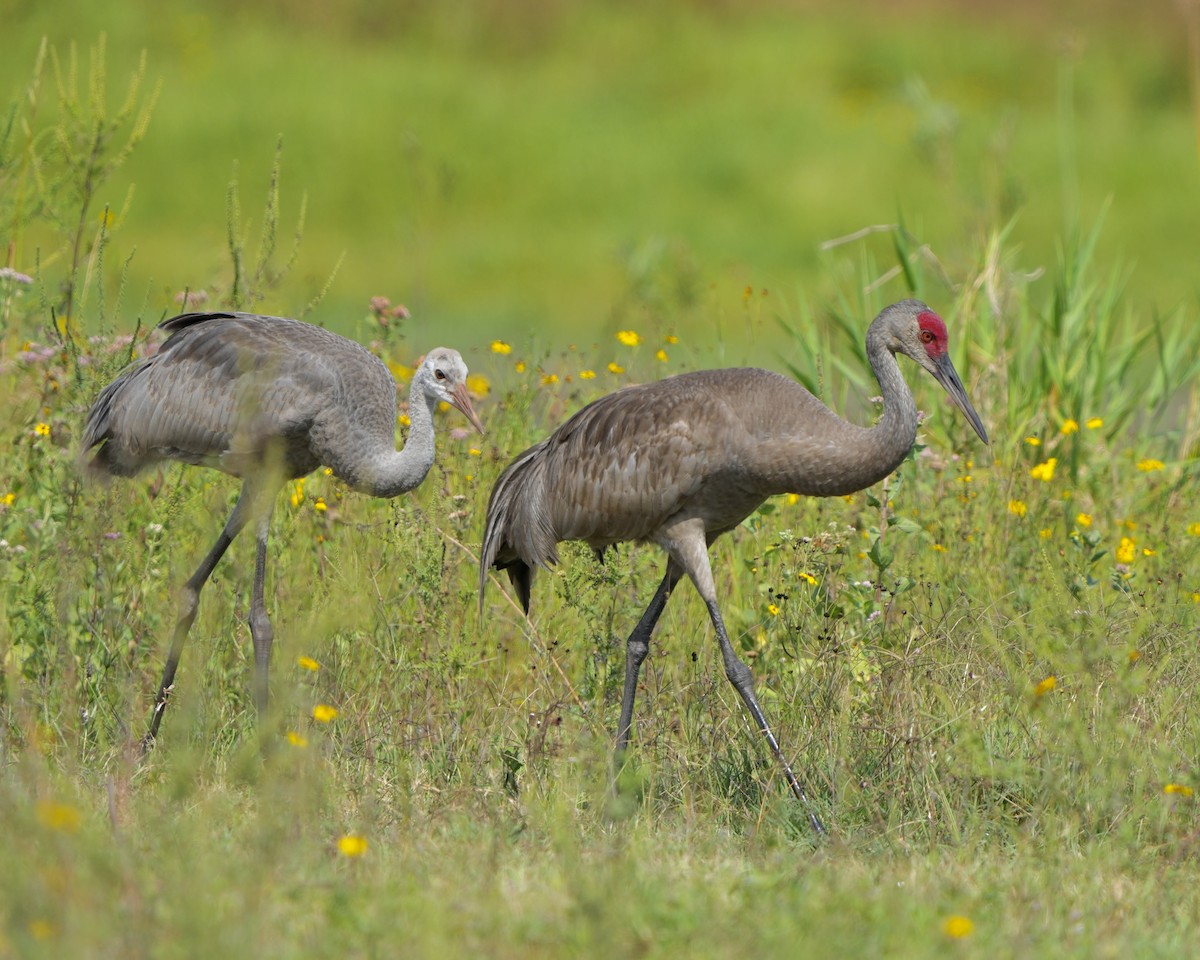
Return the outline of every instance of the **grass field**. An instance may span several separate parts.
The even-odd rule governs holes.
[[[41,37],[48,37],[64,61],[75,43],[83,91],[91,49],[106,35],[109,111],[115,111],[144,52],[146,98],[157,87],[157,106],[137,154],[98,190],[91,215],[110,205],[114,263],[132,255],[127,306],[157,319],[184,287],[227,291],[226,191],[235,169],[253,228],[279,137],[285,143],[283,236],[290,236],[306,195],[305,239],[293,281],[263,306],[295,315],[337,274],[327,293],[331,317],[354,316],[366,295],[385,294],[415,310],[417,332],[453,328],[461,338],[527,340],[532,330],[552,346],[561,331],[588,343],[632,324],[647,286],[668,282],[677,294],[672,320],[741,352],[746,338],[712,330],[711,309],[736,299],[744,286],[828,298],[838,286],[838,255],[821,252],[821,243],[899,217],[956,272],[984,257],[988,230],[1015,217],[1010,251],[1021,271],[1049,270],[1064,232],[1109,208],[1100,251],[1140,301],[1164,309],[1195,300],[1195,282],[1179,248],[1194,226],[1187,192],[1195,177],[1196,131],[1190,104],[1184,23],[1175,4],[1157,3],[1135,14],[1058,4],[1054,15],[1017,5],[1002,19],[954,5],[752,4],[743,15],[719,4],[490,3],[406,4],[385,18],[352,1],[258,5],[173,4],[168,11],[125,0],[115,4],[22,5],[8,18],[0,97],[24,91]],[[30,226],[17,240],[15,267],[30,271],[38,240],[45,256],[55,245]],[[39,116],[53,116],[57,94],[48,64]],[[764,361],[777,347],[769,341],[749,346]]]
[[[40,98],[17,100],[0,143],[0,215],[10,262],[0,276],[0,399],[10,411],[0,474],[0,887],[0,957],[221,956],[1192,957],[1199,937],[1200,511],[1194,498],[1200,354],[1190,243],[1196,158],[1184,42],[1160,23],[1096,17],[1064,60],[1066,23],[1016,11],[1003,22],[921,6],[890,14],[764,5],[741,17],[720,6],[542,5],[511,19],[480,3],[459,18],[414,4],[379,22],[367,5],[268,7],[256,15],[79,7],[74,21],[31,7],[9,15],[29,59],[2,65],[13,91],[30,80],[40,32],[85,47],[107,28],[107,119],[96,128],[82,59],[77,114],[56,105],[49,57]],[[476,560],[488,490],[508,460],[589,399],[628,383],[752,357],[792,374],[861,423],[876,415],[861,336],[881,305],[912,293],[948,318],[956,364],[993,440],[985,450],[929,380],[904,367],[926,417],[915,453],[884,485],[846,499],[775,498],[711,550],[724,613],[778,736],[831,835],[816,839],[726,680],[702,603],[686,585],[671,599],[641,677],[636,747],[615,791],[610,766],[627,633],[662,573],[652,548],[619,548],[601,565],[576,545],[536,583],[530,620],[494,578],[478,613]],[[402,379],[435,339],[464,350],[487,435],[481,441],[452,410],[440,416],[438,462],[418,491],[387,503],[354,494],[321,472],[284,490],[273,523],[268,600],[276,631],[270,724],[255,729],[247,616],[254,548],[238,541],[206,589],[156,750],[137,756],[175,613],[175,591],[214,538],[237,484],[215,472],[171,467],[103,489],[84,485],[73,462],[86,408],[183,290],[295,314],[320,293],[343,252],[346,260],[310,317],[372,344]],[[118,110],[137,50],[147,47],[147,80],[127,115]],[[413,318],[380,326],[367,300],[383,293],[410,306]],[[907,225],[817,252],[819,241],[897,218]],[[289,269],[300,191],[310,195],[304,237]],[[233,159],[242,161],[233,230],[225,194]],[[285,137],[278,197],[267,188],[279,132]],[[138,121],[158,75],[164,83],[143,131]]]

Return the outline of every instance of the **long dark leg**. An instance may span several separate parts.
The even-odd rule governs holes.
[[[673,560],[669,560],[665,575],[649,605],[627,639],[627,648],[624,686],[620,719],[618,727],[616,747],[618,762],[634,733],[633,710],[640,667],[648,653],[650,637],[672,591],[684,572]]]
[[[794,795],[806,809],[811,825],[818,834],[826,833],[823,823],[812,810],[804,790],[784,756],[756,698],[752,675],[748,667],[737,655],[730,640],[716,600],[715,591],[707,550],[708,542],[698,521],[686,521],[674,529],[669,548],[692,579],[706,605],[718,639],[727,676],[742,699],[784,773],[787,782]]]
[[[264,591],[267,546],[270,516],[269,512],[257,522],[256,538],[257,542],[255,572],[249,622],[255,653],[255,699],[260,726],[264,723],[268,705],[268,671],[273,635],[273,628],[265,606]]]
[[[209,552],[183,587],[180,603],[180,615],[175,628],[169,653],[166,661],[149,728],[141,743],[143,754],[151,747],[156,737],[165,707],[173,688],[174,680],[186,638],[197,612],[200,593],[221,558],[249,519],[253,494],[245,484],[238,500],[219,537]]]
[[[747,665],[738,658],[731,643],[715,600],[705,599],[718,638],[727,676],[741,697],[783,771],[788,784],[796,798],[806,807],[810,823],[817,832],[823,834],[825,829],[821,821],[812,810],[804,790],[792,770],[767,722],[755,695],[752,675]]]

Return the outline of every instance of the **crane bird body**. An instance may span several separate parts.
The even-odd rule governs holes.
[[[200,591],[231,542],[249,522],[256,528],[257,552],[249,622],[255,649],[255,697],[260,717],[268,705],[268,667],[273,631],[263,599],[269,523],[274,500],[283,484],[325,465],[353,489],[380,497],[393,497],[417,487],[434,463],[434,409],[442,400],[458,408],[481,434],[484,430],[465,391],[467,368],[457,351],[441,347],[430,352],[412,377],[409,406],[410,430],[403,450],[395,450],[396,384],[386,365],[360,344],[313,325],[296,320],[243,313],[187,313],[159,324],[170,336],[155,353],[131,366],[100,392],[87,417],[80,457],[86,473],[97,477],[130,476],[164,459],[212,467],[242,479],[241,493],[216,543],[184,586],[181,609],[144,746],[154,741],[172,687],[183,644],[197,610]]]
[[[489,568],[505,569],[527,614],[534,571],[557,563],[557,542],[582,540],[601,556],[608,546],[625,541],[651,542],[668,553],[665,575],[646,610],[628,638],[624,686],[617,738],[619,756],[634,733],[633,710],[640,666],[647,654],[650,636],[674,587],[686,573],[707,605],[728,676],[783,769],[790,788],[807,805],[803,789],[786,761],[758,703],[749,670],[736,654],[720,614],[707,549],[719,535],[733,529],[770,496],[790,491],[813,496],[845,495],[863,489],[891,474],[916,442],[917,408],[894,355],[903,353],[936,378],[985,444],[988,438],[949,357],[946,325],[928,306],[910,299],[886,308],[871,325],[866,336],[867,356],[885,398],[882,419],[869,429],[839,418],[800,384],[773,372],[752,368],[704,370],[619,390],[585,406],[550,435],[515,458],[498,479],[490,497],[481,556],[480,606]],[[822,830],[820,820],[809,810],[814,828]]]

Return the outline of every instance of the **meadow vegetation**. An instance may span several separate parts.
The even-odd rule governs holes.
[[[71,80],[68,55],[47,46],[33,84],[0,123],[0,218],[11,259],[0,271],[0,399],[10,411],[0,476],[0,837],[0,957],[349,956],[1191,956],[1200,937],[1197,687],[1200,683],[1200,511],[1193,491],[1200,426],[1200,334],[1194,301],[1160,307],[1134,293],[1106,238],[1118,213],[1075,213],[1056,232],[1042,273],[1031,269],[1002,203],[946,253],[908,222],[830,248],[808,293],[787,297],[706,267],[706,256],[668,243],[644,246],[619,284],[595,281],[610,329],[592,343],[563,332],[435,328],[472,366],[483,440],[443,419],[436,467],[415,493],[386,503],[351,494],[322,472],[288,486],[275,513],[269,598],[276,629],[272,723],[255,730],[247,617],[254,549],[238,542],[207,587],[156,750],[137,753],[175,613],[173,591],[214,537],[238,486],[217,473],[172,467],[105,488],[85,487],[73,462],[82,418],[100,386],[151,343],[153,323],[179,301],[278,310],[314,302],[311,315],[371,343],[403,381],[435,326],[370,294],[410,299],[371,274],[350,312],[329,290],[337,252],[308,274],[313,228],[278,183],[295,156],[285,143],[265,194],[231,186],[202,264],[172,262],[170,297],[135,277],[138,200],[116,210],[102,198],[124,176],[139,180],[160,113],[152,69],[103,70],[102,51]],[[869,420],[874,386],[861,354],[866,323],[884,303],[921,296],[947,317],[957,366],[994,442],[985,450],[932,386],[909,373],[926,416],[915,453],[885,484],[849,498],[775,498],[712,550],[727,623],[754,671],[764,708],[831,835],[815,838],[726,681],[702,605],[689,588],[676,591],[642,672],[636,749],[612,789],[611,745],[619,704],[625,636],[661,574],[662,557],[639,546],[613,550],[603,566],[575,545],[536,585],[530,620],[495,578],[478,610],[475,562],[489,485],[512,456],[593,396],[751,349],[741,331],[771,331],[775,360],[836,408]],[[423,210],[430,230],[448,229],[456,215],[441,207]],[[731,347],[702,339],[719,322]]]

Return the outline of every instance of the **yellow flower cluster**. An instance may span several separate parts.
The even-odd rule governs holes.
[[[641,343],[641,338],[639,334],[634,331],[628,330],[621,330],[616,333],[616,339],[625,346],[635,347]]]
[[[945,935],[953,939],[963,939],[971,935],[974,930],[974,923],[970,918],[960,915],[953,915],[946,918],[942,924],[942,930]]]
[[[319,722],[324,723],[331,723],[338,715],[338,710],[330,705],[324,704],[318,704],[313,707],[312,714],[313,718]]]
[[[360,857],[367,852],[369,846],[368,842],[364,836],[357,834],[347,834],[340,837],[337,843],[339,853],[344,856],[350,858]]]
[[[1058,458],[1052,457],[1045,461],[1036,465],[1030,469],[1030,473],[1031,477],[1046,482],[1050,482],[1053,478],[1056,468]]]
[[[1134,540],[1128,537],[1122,537],[1116,549],[1115,553],[1117,562],[1125,565],[1129,565],[1133,562],[1136,555],[1136,544]]]

